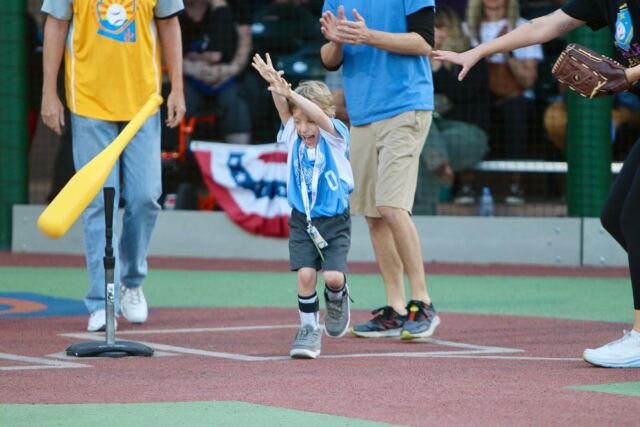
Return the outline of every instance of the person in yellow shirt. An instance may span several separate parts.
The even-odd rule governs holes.
[[[153,93],[160,93],[162,79],[160,57],[161,52],[172,84],[167,101],[168,117],[166,126],[177,127],[185,113],[183,87],[181,33],[178,16],[184,8],[182,0],[44,0],[42,10],[46,15],[43,57],[44,81],[41,113],[45,124],[59,135],[64,125],[64,108],[57,94],[56,79],[64,53],[66,98],[71,114],[74,165],[78,170],[111,143]],[[158,200],[161,194],[160,133],[160,112],[148,119],[126,148],[104,184],[116,188],[116,199],[126,202],[121,230],[118,234],[117,209],[114,210],[114,253],[116,258],[115,279],[120,285],[121,300],[116,299],[116,308],[131,323],[144,323],[149,310],[141,287],[147,274],[147,256],[149,243],[160,207]],[[105,330],[104,268],[102,261],[105,243],[104,204],[100,193],[83,213],[85,247],[90,286],[84,300],[90,315],[87,331]]]

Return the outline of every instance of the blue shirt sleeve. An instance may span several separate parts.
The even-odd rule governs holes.
[[[72,0],[44,0],[41,11],[57,19],[62,20],[71,20],[73,13]]]
[[[156,18],[164,18],[169,17],[176,14],[184,9],[183,0],[158,0],[156,5],[154,9],[154,14]]]
[[[421,9],[428,7],[435,7],[435,0],[404,0],[405,15],[409,15],[416,12]]]
[[[348,146],[349,142],[349,130],[345,124],[341,121],[337,119],[332,119],[335,128],[342,138],[347,144]]]
[[[320,128],[321,139],[323,139],[329,144],[335,147],[339,147],[341,150],[345,150],[348,154],[349,146],[349,131],[344,123],[337,119],[331,119],[332,122],[335,128],[339,135],[337,137],[326,131]]]
[[[335,15],[337,15],[337,7],[335,0],[325,0],[323,6],[322,12],[330,11]]]
[[[296,141],[298,137],[297,132],[295,128],[295,123],[293,117],[290,117],[286,124],[281,124],[280,129],[277,135],[277,143],[284,143],[288,148]]]

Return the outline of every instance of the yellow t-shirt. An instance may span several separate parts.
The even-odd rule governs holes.
[[[152,93],[160,93],[162,77],[160,66],[160,53],[157,31],[154,19],[154,9],[158,0],[81,0],[72,2],[73,15],[69,28],[65,53],[66,90],[67,102],[71,111],[81,116],[110,121],[129,121],[144,104]]]

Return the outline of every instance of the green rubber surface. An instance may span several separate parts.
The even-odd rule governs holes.
[[[628,396],[640,397],[640,382],[623,382],[621,383],[600,384],[586,385],[577,385],[568,388],[575,390],[595,392]]]
[[[382,423],[302,411],[285,409],[234,401],[215,401],[213,402],[183,402],[173,403],[169,402],[136,404],[71,404],[49,405],[0,405],[0,425],[16,427],[59,426],[72,427],[125,426],[148,427],[171,426],[215,426],[219,427],[230,426],[268,426],[322,427],[326,426],[381,427],[393,425]]]
[[[438,311],[462,313],[511,315],[632,323],[631,287],[628,279],[601,278],[427,275],[428,290]],[[296,277],[294,273],[190,271],[164,270],[150,270],[145,286],[145,294],[151,307],[288,307],[296,307]],[[0,292],[29,292],[81,300],[87,289],[87,272],[82,268],[29,268],[1,267],[0,272]],[[385,305],[384,287],[380,275],[353,275],[347,276],[354,302],[352,309],[371,309]],[[322,287],[320,279],[318,289]]]

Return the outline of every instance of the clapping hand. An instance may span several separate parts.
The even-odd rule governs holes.
[[[337,25],[339,21],[344,21],[345,19],[343,6],[338,6],[338,17],[336,18],[331,11],[327,11],[323,13],[320,19],[321,29],[322,33],[326,39],[332,42],[341,44],[342,42],[338,36],[338,32]]]
[[[344,6],[339,6],[337,11],[338,17],[334,16],[330,11],[324,12],[320,20],[321,26],[321,31],[327,40],[335,43],[357,45],[367,44],[369,37],[369,30],[364,19],[355,8],[352,10],[354,21],[347,20],[344,13]]]

